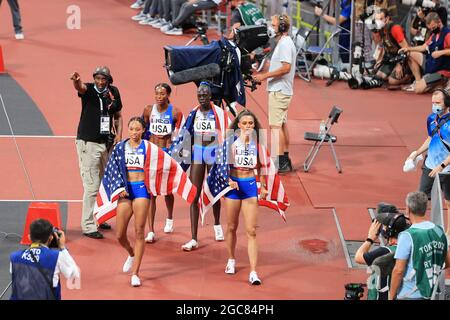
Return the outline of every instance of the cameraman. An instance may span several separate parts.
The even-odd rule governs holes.
[[[441,6],[439,0],[428,0],[429,4],[424,5],[422,0],[421,2],[418,1],[414,4],[419,5],[417,9],[417,13],[412,22],[410,30],[411,34],[416,40],[415,45],[422,45],[425,39],[429,38],[429,33],[426,29],[426,23],[425,19],[429,12],[436,12],[439,16],[443,24],[443,25],[447,25],[447,21],[448,17],[447,10],[444,6]],[[429,7],[432,5],[434,7]]]
[[[314,11],[315,15],[321,17],[328,23],[335,26],[337,22],[339,25],[342,28],[339,34],[339,50],[341,61],[344,63],[348,63],[350,54],[350,35],[349,31],[351,28],[351,10],[352,6],[351,4],[351,0],[340,0],[340,15],[336,23],[336,18],[324,13],[322,8],[318,6],[315,6]]]
[[[285,173],[293,170],[291,160],[289,157],[289,134],[287,125],[288,115],[288,109],[294,92],[293,88],[295,73],[295,67],[297,52],[296,48],[289,34],[290,24],[290,19],[288,15],[284,14],[277,15],[271,17],[271,26],[268,30],[271,35],[275,36],[276,46],[271,57],[269,71],[264,73],[260,73],[253,76],[255,81],[261,82],[267,79],[267,90],[269,93],[268,105],[269,121],[269,125],[272,133],[279,132],[278,151],[278,173]],[[272,140],[272,144],[277,143]]]
[[[392,22],[388,9],[382,8],[375,15],[375,24],[376,30],[374,30],[374,37],[379,36],[379,39],[381,47],[381,51],[377,59],[375,67],[378,70],[376,76],[384,80],[388,80],[390,85],[399,85],[411,79],[405,73],[405,67],[406,65],[405,60],[398,62],[396,58],[400,48],[407,48],[408,46],[403,30],[401,26]]]
[[[80,272],[78,267],[65,247],[65,233],[61,230],[55,230],[49,220],[39,219],[34,221],[30,225],[30,239],[32,243],[28,249],[15,251],[10,256],[10,271],[12,275],[12,289],[11,300],[61,300],[60,272],[67,279],[72,280],[77,279],[79,282],[80,276]],[[54,242],[56,248],[48,248]]]
[[[409,53],[408,63],[415,79],[415,84],[406,90],[418,93],[424,93],[436,87],[436,86],[445,84],[450,74],[450,29],[444,25],[436,12],[432,12],[427,15],[426,20],[427,27],[431,34],[427,41],[422,45],[409,48],[402,48],[399,52],[404,52]]]
[[[368,236],[366,240],[357,251],[355,255],[355,261],[360,264],[364,264],[368,266],[371,273],[367,281],[368,289],[368,300],[388,300],[388,293],[390,276],[378,276],[371,266],[376,258],[395,252],[397,243],[398,234],[402,231],[406,230],[409,226],[404,215],[399,213],[398,209],[393,205],[385,203],[379,203],[377,210],[377,217],[372,223],[368,232]],[[372,245],[377,239],[379,233],[389,242],[387,247],[382,246],[376,249],[369,251]],[[392,267],[395,262],[392,255],[391,259]]]
[[[98,231],[93,215],[94,206],[106,163],[109,149],[121,140],[122,136],[122,118],[121,114],[122,104],[119,91],[116,87],[111,85],[113,81],[109,68],[105,66],[101,66],[96,68],[93,74],[94,83],[83,83],[78,72],[74,72],[70,77],[82,103],[82,107],[80,119],[77,132],[76,145],[78,155],[80,171],[84,189],[83,200],[82,218],[81,225],[83,234],[88,237],[96,239],[102,239],[103,235]],[[102,229],[112,229],[108,224],[104,223],[98,226]]]

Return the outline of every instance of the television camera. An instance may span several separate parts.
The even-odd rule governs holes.
[[[254,25],[252,26],[244,26],[236,29],[235,41],[232,42],[224,38],[217,41],[213,41],[207,45],[193,46],[165,46],[165,65],[170,81],[173,85],[178,85],[193,82],[197,85],[202,81],[207,81],[211,84],[212,100],[217,104],[223,106],[222,101],[228,106],[235,101],[245,107],[245,91],[243,87],[249,87],[253,92],[257,87],[258,83],[255,82],[252,76],[253,72],[251,54],[255,49],[266,45],[269,39],[266,25]],[[232,107],[230,112],[235,113]]]

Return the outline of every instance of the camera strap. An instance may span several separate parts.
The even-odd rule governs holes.
[[[51,292],[54,299],[55,300],[57,300],[56,294],[55,294],[53,285],[44,272],[41,265],[37,260],[34,254],[30,248],[29,252],[33,261],[37,266],[40,273],[41,273],[50,289]]]
[[[437,132],[440,139],[444,145],[448,152],[450,152],[450,147],[449,143],[444,140],[441,135],[440,130],[441,127],[450,120],[450,115],[448,115],[444,118],[439,119],[442,121],[438,121],[437,119],[434,120],[437,124],[435,128],[433,130],[431,134],[431,137],[433,137]]]

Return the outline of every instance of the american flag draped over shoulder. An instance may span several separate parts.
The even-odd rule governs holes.
[[[204,182],[199,200],[199,207],[203,224],[205,213],[224,195],[231,190],[228,183],[229,178],[228,173],[228,169],[230,156],[228,154],[229,146],[232,142],[232,139],[227,139],[218,153],[216,158],[216,162],[213,166]],[[260,165],[261,165],[259,174],[265,177],[268,194],[265,199],[260,199],[260,177],[255,169],[255,173],[258,189],[258,204],[272,209],[278,212],[282,218],[286,221],[285,212],[289,205],[289,201],[280,178],[277,172],[274,164],[269,154],[264,145],[258,144],[258,153]]]
[[[122,141],[116,145],[113,150],[108,161],[100,186],[97,196],[94,208],[94,216],[98,223],[100,224],[108,220],[116,215],[116,210],[120,193],[127,190],[127,183],[125,163],[125,153],[124,151],[125,141]]]
[[[177,137],[172,144],[168,152],[180,164],[184,171],[187,171],[191,163],[191,140],[194,135],[194,122],[196,113],[200,106],[198,105],[191,111],[179,132]],[[225,133],[228,126],[229,120],[227,112],[212,103],[211,106],[215,117],[216,129],[218,132],[218,143],[222,144],[225,138]]]
[[[144,140],[146,147],[146,156],[144,165],[145,179],[145,184],[150,194],[155,195],[165,195],[177,193],[190,204],[193,200],[196,193],[196,188],[191,182],[179,164],[166,153],[152,143]],[[124,148],[126,140],[116,145],[109,159],[97,196],[96,203],[94,209],[94,216],[99,224],[104,222],[115,216],[119,195],[123,190],[128,192],[127,185],[127,177],[125,163],[125,155]]]

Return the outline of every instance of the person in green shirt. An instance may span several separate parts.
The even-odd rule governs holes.
[[[410,228],[400,233],[396,252],[394,257],[396,260],[395,266],[392,272],[391,287],[389,294],[389,299],[417,300],[428,299],[432,299],[433,289],[437,284],[442,269],[447,268],[450,262],[450,255],[446,236],[441,226],[436,225],[427,219],[425,214],[427,209],[428,198],[426,194],[418,191],[408,193],[406,200],[406,213],[409,217],[412,224]]]

